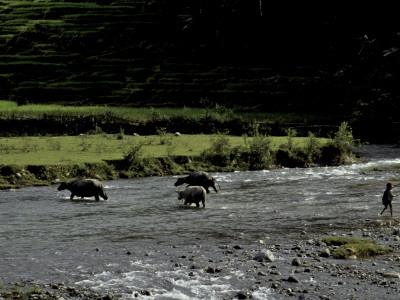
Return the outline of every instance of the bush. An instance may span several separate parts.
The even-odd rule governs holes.
[[[333,145],[337,147],[340,151],[342,153],[346,155],[351,155],[356,145],[356,141],[353,136],[352,132],[352,128],[346,123],[348,122],[342,122],[333,140]]]
[[[319,160],[321,153],[321,144],[318,140],[316,136],[311,132],[310,133],[309,131],[308,136],[309,139],[305,149],[305,152],[307,156],[307,163],[310,164],[311,164],[316,161]]]
[[[322,149],[321,159],[323,163],[331,165],[336,164],[342,164],[347,162],[353,158],[353,151],[360,141],[354,139],[352,132],[352,128],[346,122],[342,122],[339,128],[334,137],[328,145],[324,146]]]
[[[144,166],[143,165],[143,161],[142,157],[143,153],[143,148],[142,150],[143,145],[144,144],[140,143],[130,147],[130,148],[126,150],[123,156],[123,165],[125,169],[126,170],[139,172],[143,170]]]
[[[249,160],[250,168],[254,170],[268,168],[271,164],[271,156],[270,152],[271,148],[271,139],[265,134],[260,134],[255,127],[253,139],[249,142],[249,146],[248,150],[249,154]]]
[[[228,131],[223,132],[219,132],[215,135],[210,138],[211,147],[203,152],[203,155],[205,159],[210,161],[213,164],[219,166],[227,166],[230,162],[231,150],[231,146],[228,136],[227,138]]]

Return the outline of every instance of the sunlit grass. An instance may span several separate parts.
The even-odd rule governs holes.
[[[212,135],[185,135],[175,136],[171,134],[144,136],[134,136],[124,135],[122,139],[118,139],[118,135],[112,135],[100,134],[98,135],[64,136],[58,137],[28,137],[0,138],[0,165],[8,165],[12,164],[21,166],[28,165],[67,165],[72,163],[76,164],[100,162],[106,160],[122,159],[125,152],[134,145],[143,144],[143,155],[147,157],[165,157],[169,155],[178,156],[195,156],[200,155],[202,151],[210,148]],[[249,141],[252,139],[234,136],[229,136],[229,142],[232,147],[240,145],[245,145],[245,140]],[[272,149],[277,149],[282,145],[287,143],[287,137],[271,137],[272,145]],[[309,139],[302,137],[294,138],[294,147],[304,147]],[[323,142],[327,139],[319,139]]]
[[[227,116],[222,115],[225,111],[219,111],[218,108],[196,108],[190,107],[170,108],[164,107],[154,108],[150,107],[144,108],[119,107],[109,106],[66,106],[55,104],[30,104],[18,106],[14,101],[0,101],[0,117],[29,117],[40,118],[44,115],[51,116],[86,116],[110,114],[122,118],[134,121],[146,121],[155,118],[170,118],[178,116],[198,120],[207,116],[219,119],[224,118],[240,117],[244,121],[274,122],[293,123],[299,122],[303,123],[321,121],[329,121],[329,118],[321,114],[283,113],[275,113],[257,112],[238,108],[226,110]],[[331,119],[336,118],[331,116]]]
[[[376,240],[359,238],[346,237],[328,236],[324,236],[321,240],[329,246],[333,245],[338,247],[333,254],[333,257],[339,259],[348,259],[352,255],[356,255],[357,258],[364,259],[393,252],[393,249],[383,247],[378,244]]]

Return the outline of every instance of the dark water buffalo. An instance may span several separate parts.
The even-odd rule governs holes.
[[[175,191],[178,193],[178,198],[179,200],[183,199],[185,200],[184,205],[191,205],[191,203],[195,203],[198,208],[200,206],[200,202],[202,202],[203,208],[205,208],[206,194],[206,190],[201,186],[190,186],[183,190],[179,190]]]
[[[108,198],[103,186],[98,179],[78,179],[73,181],[67,182],[62,182],[58,188],[59,191],[67,189],[72,192],[70,197],[71,201],[75,195],[82,198],[85,197],[95,197],[96,201],[100,201],[99,196],[100,196],[105,200],[109,199]]]
[[[186,177],[182,177],[177,179],[176,183],[173,185],[177,186],[181,185],[185,183],[189,186],[203,186],[207,193],[210,193],[208,188],[211,187],[218,193],[218,191],[216,187],[216,181],[211,175],[206,172],[202,171],[195,171]]]

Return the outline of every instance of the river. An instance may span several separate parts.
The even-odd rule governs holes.
[[[114,291],[126,299],[141,297],[145,299],[221,299],[244,287],[246,283],[239,280],[244,277],[235,266],[239,262],[222,262],[221,249],[236,240],[249,245],[261,240],[265,243],[274,245],[298,238],[305,232],[319,234],[334,230],[351,230],[362,220],[376,219],[382,207],[381,196],[387,182],[395,178],[396,174],[391,171],[363,172],[367,169],[387,167],[400,167],[400,148],[381,145],[368,145],[359,150],[365,162],[335,167],[302,168],[222,173],[213,173],[222,189],[217,195],[213,190],[207,195],[206,208],[184,207],[177,197],[175,183],[177,176],[155,177],[109,181],[102,181],[110,200],[97,202],[91,199],[77,199],[71,202],[69,191],[58,191],[56,186],[32,187],[0,192],[0,284],[33,279],[42,282],[61,282],[102,291]],[[215,276],[204,271],[204,266],[219,263],[224,266],[224,276]],[[276,299],[270,288],[260,288],[252,294],[254,299]]]

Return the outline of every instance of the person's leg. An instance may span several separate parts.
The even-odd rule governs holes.
[[[384,209],[383,209],[380,214],[381,216],[386,209],[387,209],[388,205],[385,205]]]
[[[389,206],[390,208],[390,212],[391,216],[393,216],[393,212],[392,205],[390,202]]]

